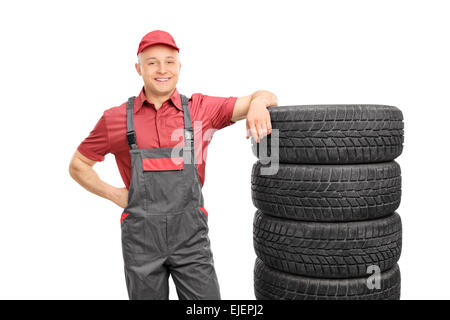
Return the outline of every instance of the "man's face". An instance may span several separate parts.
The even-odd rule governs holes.
[[[181,65],[177,50],[169,46],[157,44],[159,45],[153,45],[142,51],[141,61],[140,65],[136,63],[136,71],[142,76],[146,88],[150,89],[153,95],[164,96],[170,94],[174,89],[178,81]]]

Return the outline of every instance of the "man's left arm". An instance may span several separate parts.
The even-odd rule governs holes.
[[[239,97],[236,101],[233,111],[231,121],[235,122],[246,118],[246,128],[247,132],[246,136],[247,140],[251,135],[257,143],[266,135],[271,133],[272,129],[270,117],[267,107],[272,106],[278,106],[278,100],[276,95],[268,91],[263,90],[259,90],[248,96]]]

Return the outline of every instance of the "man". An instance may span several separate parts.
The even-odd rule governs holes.
[[[168,278],[171,274],[180,299],[221,299],[208,237],[207,212],[203,205],[203,196],[201,190],[204,181],[206,150],[213,132],[246,118],[247,122],[247,139],[251,136],[258,142],[263,136],[271,133],[270,117],[267,106],[277,106],[277,96],[267,91],[257,91],[248,96],[226,98],[195,94],[189,100],[176,89],[181,67],[178,48],[172,36],[167,32],[154,30],[143,37],[138,47],[138,63],[134,66],[145,83],[138,97],[130,97],[126,103],[106,110],[90,134],[78,147],[71,160],[69,172],[76,181],[90,192],[112,201],[124,209],[120,220],[122,231],[122,245],[128,294],[130,299],[168,299]],[[104,155],[113,153],[126,188],[116,188],[101,180],[93,168],[96,162],[104,160]],[[202,133],[210,133],[209,137],[201,137]]]

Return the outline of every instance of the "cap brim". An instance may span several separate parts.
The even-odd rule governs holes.
[[[138,55],[147,48],[153,45],[160,44],[166,45],[175,49],[179,52],[180,49],[172,44],[164,42],[154,42],[156,43],[152,43],[147,45],[140,49],[140,52],[139,50]]]

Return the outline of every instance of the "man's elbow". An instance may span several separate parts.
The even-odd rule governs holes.
[[[77,150],[74,154],[71,160],[68,168],[70,176],[75,180],[77,180],[77,178],[81,172],[82,172],[88,168],[93,166],[96,162],[87,158],[84,156]]]
[[[80,173],[81,169],[79,161],[76,157],[75,154],[71,159],[68,170],[71,177],[75,180],[79,173]]]

